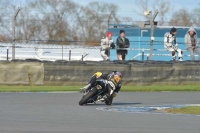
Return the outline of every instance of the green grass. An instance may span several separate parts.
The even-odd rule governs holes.
[[[125,91],[133,91],[148,92],[154,92],[169,91],[200,91],[200,86],[196,85],[181,85],[175,86],[159,85],[161,86],[157,85],[159,86],[122,86],[122,90]]]
[[[0,86],[0,92],[48,92],[63,91],[78,91],[79,89],[79,87],[77,86]]]
[[[0,86],[0,92],[44,92],[61,91],[77,91],[83,86]],[[152,92],[169,91],[200,91],[200,86],[196,85],[181,85],[179,86],[122,86],[121,91],[130,92]]]
[[[187,106],[189,107],[175,108],[169,109],[165,109],[165,112],[169,113],[178,114],[191,114],[200,115],[200,106]]]

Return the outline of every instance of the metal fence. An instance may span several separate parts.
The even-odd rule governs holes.
[[[97,32],[93,34],[96,29],[95,27],[88,31],[91,22],[81,22],[83,25],[82,27],[78,26],[80,22],[61,22],[49,20],[50,21],[44,20],[28,20],[21,19],[17,20],[2,20],[0,27],[0,60],[25,59],[30,58],[34,59],[47,60],[102,60],[100,54],[100,40],[107,28],[106,23],[102,23],[103,28]]]
[[[102,60],[100,53],[100,39],[104,36],[106,31],[112,29],[109,24],[113,22],[94,22],[90,21],[78,22],[72,22],[60,20],[39,20],[17,19],[14,17],[13,19],[9,19],[1,20],[0,27],[0,60],[26,59],[53,60],[74,60],[81,61],[85,60],[98,61]],[[119,35],[119,31],[121,28],[125,29],[126,36],[130,41],[131,44],[128,50],[128,54],[125,60],[148,60],[150,51],[150,28],[140,28],[145,23],[139,22],[118,22],[118,24],[125,24],[125,27],[113,27],[114,30],[113,35],[114,42]],[[161,27],[159,32],[155,32],[155,39],[153,43],[153,60],[161,60],[168,61],[172,59],[170,53],[164,49],[163,40],[164,33],[170,29],[170,27],[164,28]],[[178,32],[177,41],[179,43],[179,47],[184,51],[184,60],[190,60],[189,53],[185,50],[184,37],[185,32],[188,28],[185,27],[181,33]],[[111,57],[110,55],[111,60],[117,60],[116,49],[110,49]],[[135,25],[139,26],[137,29]]]

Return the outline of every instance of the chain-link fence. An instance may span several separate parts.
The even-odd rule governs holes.
[[[148,60],[150,53],[150,35],[151,29],[146,22],[120,22],[114,23],[110,22],[80,21],[63,21],[62,19],[56,20],[39,20],[17,19],[9,19],[11,20],[5,19],[7,20],[1,20],[0,27],[0,60],[27,59],[52,60],[76,60],[81,61],[85,60],[98,61],[103,60],[100,54],[100,42],[101,38],[105,35],[106,31],[111,31],[113,34],[113,39],[116,46],[116,40],[119,35],[119,31],[122,29],[126,31],[126,36],[130,42],[130,48],[128,49],[128,53],[125,60]],[[171,53],[165,50],[163,42],[165,33],[170,31],[171,27],[155,27],[154,33],[153,52],[153,60],[160,60],[167,61],[172,60]],[[188,29],[188,27],[178,27],[177,40],[180,49],[184,51],[183,58],[185,60],[190,60],[189,53],[185,50],[186,48],[184,42],[184,36]],[[117,60],[116,49],[110,49],[110,60]],[[200,32],[198,28],[196,32]]]
[[[102,28],[95,33],[97,27],[90,26],[92,22],[82,22],[80,23],[85,26],[79,26],[80,22],[65,22],[61,20],[59,21],[33,20],[16,20],[15,25],[14,24],[14,20],[3,20],[0,26],[0,60],[25,59],[29,58],[33,59],[48,60],[102,60],[100,54],[100,40],[102,36],[107,28],[105,25],[107,23],[102,23]]]

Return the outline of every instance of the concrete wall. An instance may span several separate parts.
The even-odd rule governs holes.
[[[117,61],[109,62],[67,62],[63,61],[57,62],[31,62],[18,61],[14,62],[0,62],[0,71],[1,71],[0,75],[1,79],[0,80],[0,84],[7,84],[11,85],[15,84],[30,85],[82,85],[87,83],[93,73],[97,71],[100,71],[104,73],[108,73],[114,70],[121,71],[123,76],[123,85],[156,85],[163,84],[167,85],[194,84],[200,84],[200,66],[199,62],[160,62],[148,61],[144,62],[134,61],[127,61],[121,62]]]
[[[28,85],[43,85],[44,83],[44,68],[43,63],[33,62],[0,62],[0,84],[13,85],[19,84]]]

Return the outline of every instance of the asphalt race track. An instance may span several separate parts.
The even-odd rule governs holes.
[[[143,113],[136,113],[118,112],[110,110],[106,111],[99,110],[96,108],[103,108],[108,107],[105,104],[101,103],[94,105],[78,106],[78,102],[83,95],[79,93],[0,93],[0,133],[200,133],[200,116],[190,115],[175,115],[165,114]],[[196,104],[200,104],[200,92],[130,92],[121,92],[114,100],[113,105],[109,107],[136,107],[160,105],[166,105]]]

